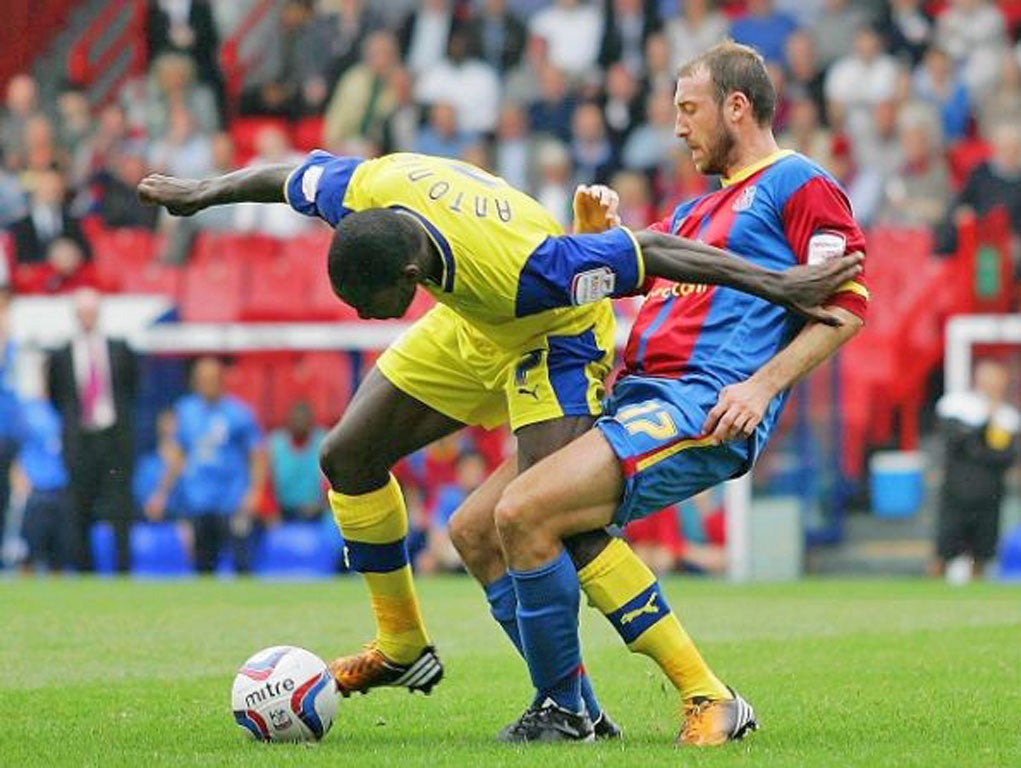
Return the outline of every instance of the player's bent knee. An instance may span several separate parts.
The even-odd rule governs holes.
[[[502,539],[506,540],[508,535],[513,535],[519,532],[523,525],[523,519],[526,513],[524,505],[520,504],[516,495],[505,491],[495,507],[494,516],[496,527]]]
[[[518,491],[513,483],[502,495],[496,506],[494,513],[495,525],[505,549],[511,543],[539,535],[543,526],[543,520],[538,517],[536,513],[535,505],[530,502],[527,495]]]
[[[485,565],[492,555],[493,544],[491,532],[484,530],[468,515],[457,513],[449,520],[448,533],[452,544],[470,570],[477,566]]]
[[[469,519],[466,515],[459,513],[455,513],[451,518],[448,525],[448,531],[451,542],[463,559],[467,559],[473,551],[474,527]]]
[[[372,457],[372,452],[365,450],[363,441],[359,440],[351,431],[339,426],[331,430],[324,439],[320,447],[319,460],[321,470],[335,490],[348,493],[359,493],[361,487],[382,475],[385,477],[388,467],[380,466]]]

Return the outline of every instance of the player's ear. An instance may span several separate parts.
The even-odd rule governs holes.
[[[751,110],[751,103],[746,94],[740,91],[733,91],[727,97],[724,104],[725,113],[728,118],[735,122],[740,119],[742,115]]]

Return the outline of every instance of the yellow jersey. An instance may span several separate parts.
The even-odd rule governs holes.
[[[461,161],[403,152],[369,160],[314,151],[289,177],[285,185],[286,202],[303,214],[320,217],[335,227],[346,214],[371,208],[385,208],[404,212],[420,221],[442,257],[443,273],[438,283],[424,286],[439,302],[449,307],[495,344],[510,349],[521,347],[536,336],[553,332],[570,334],[610,322],[611,309],[604,297],[632,293],[644,280],[640,249],[629,231],[621,227],[599,235],[565,236],[559,224],[537,201],[483,170]]]

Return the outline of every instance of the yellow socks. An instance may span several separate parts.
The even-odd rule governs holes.
[[[366,494],[350,496],[330,491],[329,500],[336,521],[345,541],[349,566],[362,575],[369,590],[377,627],[377,643],[380,650],[388,659],[401,664],[412,663],[429,643],[414,587],[405,539],[408,528],[407,513],[400,487],[391,474],[388,485]]]
[[[670,608],[661,592],[655,576],[623,540],[613,539],[604,550],[578,573],[579,581],[591,604],[605,615],[631,650],[652,658],[659,666],[685,699],[700,696],[716,699],[731,699],[731,694],[710,669]]]

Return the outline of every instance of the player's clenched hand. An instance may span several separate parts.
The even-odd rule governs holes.
[[[782,289],[783,296],[779,302],[790,309],[812,320],[833,326],[841,325],[840,319],[818,306],[834,293],[843,285],[857,277],[862,271],[863,254],[857,251],[818,265],[802,265],[796,266],[782,273],[783,284]]]
[[[189,216],[204,208],[199,193],[201,181],[184,179],[158,174],[149,174],[138,184],[137,191],[140,200],[144,203],[152,205],[162,205],[172,214],[179,216]]]
[[[603,185],[579,185],[576,189],[573,202],[574,220],[574,232],[579,233],[598,233],[621,224],[618,212],[619,198],[615,191]]]
[[[761,422],[773,394],[769,387],[750,379],[743,382],[725,387],[721,391],[716,405],[711,409],[703,426],[702,434],[713,437],[717,444],[737,439],[749,438]]]

